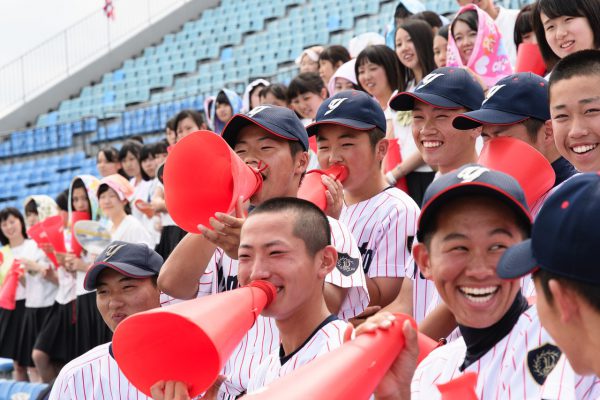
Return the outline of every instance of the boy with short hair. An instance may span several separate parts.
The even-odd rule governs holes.
[[[344,203],[340,218],[350,229],[358,243],[362,254],[364,271],[368,278],[370,305],[384,307],[397,297],[401,287],[406,268],[412,265],[411,247],[416,231],[416,222],[420,207],[405,193],[387,184],[380,165],[388,149],[388,142],[385,138],[386,118],[379,104],[365,92],[350,90],[341,92],[327,99],[318,109],[315,122],[307,127],[309,134],[317,137],[319,165],[325,169],[335,165],[344,165],[348,170],[348,175],[344,183]],[[409,301],[404,311],[410,313],[411,306]]]
[[[586,50],[575,53],[564,58],[555,66],[550,77],[549,86],[550,108],[555,143],[559,153],[569,161],[579,172],[595,172],[600,170],[600,114],[598,110],[600,106],[600,50]]]

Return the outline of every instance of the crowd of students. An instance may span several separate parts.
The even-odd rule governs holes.
[[[441,398],[437,386],[470,371],[477,372],[476,396],[481,399],[528,398],[598,399],[600,388],[596,328],[600,320],[598,281],[593,255],[600,163],[597,115],[600,111],[600,0],[541,0],[520,10],[508,10],[489,0],[457,0],[461,8],[451,21],[425,9],[419,0],[404,0],[399,3],[387,36],[360,35],[347,48],[337,44],[307,48],[296,60],[300,72],[287,86],[262,79],[252,82],[241,97],[227,88],[205,101],[204,112],[184,109],[167,123],[164,140],[149,145],[133,137],[119,147],[104,147],[97,152],[98,177],[78,175],[59,197],[31,196],[20,211],[12,207],[0,211],[2,254],[20,260],[22,271],[14,310],[0,309],[0,356],[14,359],[15,380],[55,382],[50,398],[147,398],[127,381],[110,351],[111,333],[124,317],[156,306],[232,290],[259,278],[277,286],[277,300],[261,315],[227,361],[218,382],[203,397],[231,400],[256,391],[343,343],[347,321],[360,335],[395,324],[391,311],[409,314],[418,322],[421,333],[447,342],[416,367],[415,334],[409,325],[403,327],[408,344],[375,391],[375,399]],[[217,213],[199,234],[185,233],[170,217],[165,202],[165,188],[156,175],[179,139],[205,128],[219,134],[245,163],[261,171],[263,186],[245,205],[240,200],[233,215]],[[74,211],[103,223],[117,244],[99,254],[61,254],[28,238],[27,229],[52,215],[63,215],[66,249],[73,250],[71,231]],[[497,172],[479,160],[479,151],[504,136],[528,144],[526,157],[541,157],[554,175],[544,193],[532,199],[528,189],[536,180],[511,175],[515,164],[531,165],[530,160],[509,154],[495,155],[511,167]],[[343,164],[349,173],[343,182],[324,174],[327,203],[324,211],[295,197],[306,171]],[[546,71],[516,72],[518,48],[522,44],[537,43]],[[158,381],[151,391],[154,399],[187,399],[187,387],[181,381]],[[108,258],[121,257],[119,269]],[[57,257],[56,269],[47,254]]]

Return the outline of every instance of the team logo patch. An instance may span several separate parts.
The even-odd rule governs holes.
[[[484,104],[492,97],[501,89],[507,85],[502,84],[504,85],[498,85],[494,86],[490,89],[489,90],[485,99],[482,104]]]
[[[543,385],[548,375],[550,374],[557,364],[562,353],[559,348],[551,344],[547,343],[542,346],[528,352],[527,359],[528,367],[529,371],[534,379],[539,385]]]
[[[476,180],[483,174],[486,172],[489,172],[489,169],[484,167],[478,166],[471,166],[463,169],[457,176],[458,178],[462,180],[462,183],[472,182]]]
[[[247,114],[249,117],[253,117],[257,114],[266,109],[271,108],[270,106],[260,106],[256,107],[247,113]]]
[[[107,247],[104,253],[105,257],[103,261],[106,262],[113,256],[122,248],[126,246],[123,244],[119,244],[121,245],[112,245]]]
[[[432,73],[423,78],[420,85],[414,90],[419,90],[426,86],[441,76],[442,76],[446,75],[442,73]]]
[[[328,108],[329,110],[324,113],[324,116],[327,115],[339,107],[347,98],[339,98],[332,100],[328,106]]]
[[[347,253],[338,253],[338,258],[336,266],[339,271],[345,276],[350,276],[358,269],[359,265],[359,259],[350,257]]]

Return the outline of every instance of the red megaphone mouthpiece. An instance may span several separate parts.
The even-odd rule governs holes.
[[[277,400],[282,399],[291,400],[318,399],[327,398],[328,400],[369,399],[376,387],[405,345],[404,336],[402,332],[402,326],[405,320],[409,320],[412,326],[416,329],[416,324],[411,317],[401,314],[396,314],[396,320],[388,330],[378,330],[370,334],[359,335],[354,340],[344,343],[341,347],[321,356],[291,373],[275,381],[259,392],[245,396],[244,399],[253,400]],[[437,347],[437,343],[419,332],[419,362],[432,350]]]
[[[312,170],[306,173],[302,181],[298,191],[298,198],[300,198],[311,202],[322,210],[325,210],[327,205],[325,192],[327,189],[322,180],[322,175],[333,176],[342,183],[348,177],[348,170],[344,165],[336,164],[325,170]]]
[[[236,202],[240,196],[246,200],[259,191],[262,185],[262,177],[260,173],[244,163],[239,157],[219,135],[209,131],[197,131],[187,136],[174,145],[165,163],[163,180],[165,189],[165,199],[168,211],[178,226],[189,232],[199,233],[198,224],[210,227],[208,220],[217,212],[229,213],[235,209]]]
[[[151,396],[150,387],[160,380],[184,382],[187,386],[191,397],[195,397],[210,387],[217,378],[226,361],[247,332],[251,328],[261,311],[276,298],[276,289],[271,283],[264,281],[255,281],[247,286],[237,289],[139,313],[127,318],[118,325],[113,337],[113,351],[120,368],[132,384],[146,395]]]

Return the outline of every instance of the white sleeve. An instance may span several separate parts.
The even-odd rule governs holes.
[[[204,272],[200,278],[198,284],[198,292],[196,297],[202,297],[208,295],[215,294],[219,292],[218,284],[218,274],[219,266],[222,260],[224,254],[223,249],[217,248],[213,254]]]
[[[348,289],[347,295],[342,304],[338,313],[338,317],[345,320],[352,318],[361,313],[367,306],[369,302],[368,292],[362,262],[362,258],[355,239],[348,228],[342,223],[337,220],[328,217],[330,223],[332,244],[336,249],[338,253],[338,260],[335,269],[330,272],[325,278],[325,282],[332,284],[339,287]]]

